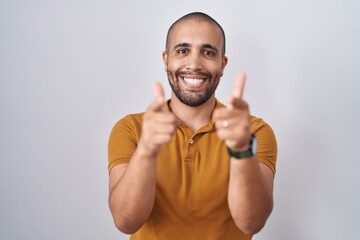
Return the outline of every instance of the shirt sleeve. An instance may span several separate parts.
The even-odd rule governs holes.
[[[113,167],[119,164],[125,163],[129,162],[137,146],[141,128],[141,124],[137,121],[135,116],[128,115],[116,123],[111,132],[108,143],[108,168],[109,174]]]
[[[275,176],[276,171],[277,151],[277,144],[275,135],[271,127],[264,121],[262,119],[253,117],[251,121],[251,130],[252,134],[255,134],[257,141],[257,152],[256,152],[259,162],[268,166],[272,170]]]

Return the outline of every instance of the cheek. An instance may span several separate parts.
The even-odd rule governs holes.
[[[217,75],[222,76],[223,74],[223,69],[221,65],[215,64],[211,66],[210,65],[208,69],[214,74],[212,75]]]
[[[171,59],[173,60],[169,60],[167,67],[167,71],[176,71],[184,68],[185,66],[185,65],[184,61],[178,60]]]
[[[167,66],[167,71],[166,71],[168,78],[168,80],[173,81],[175,81],[176,77],[175,74],[176,70],[173,69],[169,66]]]

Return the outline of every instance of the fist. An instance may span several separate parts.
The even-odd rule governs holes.
[[[176,130],[178,122],[176,116],[172,113],[168,109],[162,85],[158,82],[153,83],[154,100],[147,109],[143,117],[142,131],[141,136],[139,142],[139,147],[143,147],[147,154],[152,156],[156,156],[161,150],[164,145],[170,142],[172,137]]]
[[[248,105],[242,98],[246,77],[245,73],[241,73],[237,78],[235,82],[233,92],[228,101],[228,106],[225,108],[215,110],[214,113],[215,125],[217,130],[217,134],[220,139],[224,140],[227,146],[231,149],[235,151],[244,151],[248,149],[250,141],[251,136],[250,129],[250,116],[249,109]]]

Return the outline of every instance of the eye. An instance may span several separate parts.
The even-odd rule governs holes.
[[[216,54],[214,51],[210,50],[205,50],[204,53],[204,55],[209,56],[215,56]]]
[[[186,49],[180,49],[176,51],[178,52],[176,53],[183,54],[187,54],[189,51]]]

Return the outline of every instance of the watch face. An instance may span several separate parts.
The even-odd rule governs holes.
[[[252,150],[253,154],[257,154],[257,144],[258,146],[257,140],[255,136],[256,135],[253,135],[252,146]]]

